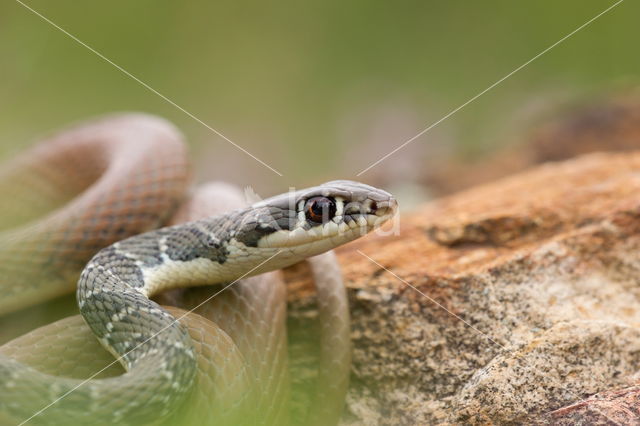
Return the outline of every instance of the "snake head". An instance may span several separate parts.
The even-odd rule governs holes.
[[[260,248],[283,249],[309,256],[323,252],[358,238],[379,227],[393,217],[397,210],[397,202],[392,195],[380,189],[357,182],[345,180],[336,180],[314,187],[290,192],[260,201],[251,207],[255,213],[246,223],[252,225],[244,227],[246,239],[240,234],[235,237],[251,246]]]

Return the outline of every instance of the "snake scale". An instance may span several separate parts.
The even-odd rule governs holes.
[[[188,196],[189,176],[184,143],[179,132],[164,120],[141,114],[126,114],[105,118],[58,133],[0,170],[0,196],[12,200],[0,215],[0,313],[7,313],[75,289],[81,316],[67,318],[33,331],[0,347],[0,422],[46,424],[282,424],[288,423],[284,285],[275,271],[309,258],[318,291],[322,341],[316,401],[309,409],[308,424],[331,424],[338,420],[348,376],[348,308],[336,260],[329,250],[365,234],[394,216],[397,204],[390,193],[353,181],[334,181],[243,206],[237,195],[210,185]],[[157,301],[177,303],[190,311],[163,307],[149,298],[164,292]],[[232,284],[224,293],[211,284]],[[124,369],[113,366],[100,372],[116,358]],[[173,225],[164,227],[174,212]],[[178,290],[194,286],[208,286],[192,290]]]

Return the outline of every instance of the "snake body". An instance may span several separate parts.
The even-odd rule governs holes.
[[[174,415],[184,401],[192,398],[194,384],[198,379],[198,352],[194,347],[193,330],[180,324],[172,314],[150,299],[154,294],[174,288],[236,282],[237,279],[283,268],[357,238],[383,223],[395,213],[395,200],[386,192],[363,184],[347,181],[334,181],[315,187],[267,199],[254,205],[211,217],[151,231],[120,240],[122,236],[133,234],[157,225],[180,197],[187,179],[181,177],[166,179],[167,171],[176,170],[182,161],[173,153],[171,160],[146,170],[133,169],[129,180],[140,183],[140,197],[149,197],[144,189],[151,184],[158,194],[142,203],[131,195],[116,197],[123,192],[118,188],[113,189],[116,199],[89,195],[97,187],[95,183],[64,207],[47,205],[43,210],[52,210],[45,219],[10,230],[4,241],[8,242],[2,261],[17,253],[41,253],[41,259],[31,268],[41,274],[59,274],[58,284],[41,297],[57,294],[69,287],[68,278],[94,248],[112,243],[97,253],[83,269],[77,287],[77,300],[83,318],[102,346],[120,361],[126,372],[119,376],[82,382],[77,379],[52,375],[5,356],[0,356],[0,410],[15,420],[27,419],[44,408],[46,412],[32,420],[56,424],[73,422],[85,424],[105,423],[134,424],[148,423]],[[136,126],[152,128],[140,131],[150,139],[164,137],[163,149],[179,150],[180,143],[172,143],[172,129],[152,118],[124,116],[80,129],[74,139],[96,141],[101,129],[107,133],[115,127],[121,129],[120,140],[130,138]],[[11,297],[4,297],[4,310],[25,305],[36,297],[38,289],[29,289],[25,282],[43,282],[28,275],[22,278],[7,284]],[[99,184],[110,181],[104,177],[111,169],[104,167],[96,179],[96,170],[85,171]],[[58,253],[54,247],[80,246],[83,241],[91,245],[70,256],[71,248]],[[97,207],[99,214],[107,210],[109,227],[89,213]],[[115,206],[121,208],[123,218],[116,223],[113,219]],[[75,230],[80,228],[84,237],[68,242]],[[33,247],[43,241],[45,249],[39,252]],[[62,225],[62,220],[71,218],[72,225]],[[147,204],[139,213],[135,208],[141,204]],[[73,139],[63,133],[62,142]],[[156,208],[147,209],[150,199]],[[24,241],[34,241],[25,249]]]
[[[183,198],[188,186],[188,173],[185,147],[179,132],[164,120],[141,114],[129,114],[106,118],[87,125],[76,127],[52,136],[0,169],[0,194],[4,200],[0,212],[0,284],[3,294],[0,298],[0,313],[6,313],[67,292],[75,288],[78,272],[96,251],[127,236],[150,230],[162,224]]]

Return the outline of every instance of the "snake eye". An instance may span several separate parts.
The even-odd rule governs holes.
[[[307,200],[305,207],[305,214],[307,219],[316,223],[325,223],[333,219],[336,213],[336,205],[333,199],[325,197],[315,197]]]

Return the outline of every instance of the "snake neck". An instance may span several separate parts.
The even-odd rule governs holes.
[[[153,416],[177,408],[192,386],[196,371],[196,361],[191,341],[187,332],[176,319],[148,297],[171,288],[230,282],[252,271],[254,275],[268,269],[275,269],[298,260],[285,255],[278,261],[259,267],[275,250],[257,250],[238,240],[229,228],[237,228],[228,215],[156,230],[121,241],[99,251],[87,265],[81,274],[77,290],[78,303],[82,316],[102,345],[121,363],[128,373],[135,375],[144,370],[154,370],[154,379],[148,382],[147,395],[161,395],[162,399],[148,399],[135,404],[126,404],[126,410],[136,410],[136,417],[140,419],[142,410]]]

